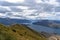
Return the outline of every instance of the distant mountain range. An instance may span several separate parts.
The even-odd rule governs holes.
[[[58,20],[35,20],[33,23],[32,20],[22,19],[14,19],[4,18],[0,18],[0,23],[7,25],[19,23],[17,24],[31,24],[31,23],[35,25],[38,25],[48,27],[56,28],[60,28],[60,21]]]
[[[60,28],[60,21],[58,20],[42,20],[34,22],[31,24],[38,25],[49,27],[56,28]]]
[[[7,25],[19,23],[17,24],[24,24],[31,23],[31,21],[30,20],[22,19],[14,19],[4,18],[0,18],[0,23]]]

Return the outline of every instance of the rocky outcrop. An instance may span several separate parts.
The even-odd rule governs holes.
[[[60,35],[53,35],[49,37],[48,40],[60,40]]]

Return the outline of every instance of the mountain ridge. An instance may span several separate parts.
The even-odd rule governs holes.
[[[31,24],[37,25],[41,25],[42,26],[55,28],[60,28],[60,21],[54,20],[40,20],[42,21],[37,21]]]
[[[45,40],[46,38],[42,35],[34,31],[29,28],[28,29],[26,25],[24,25],[16,24],[8,26],[6,26],[2,24],[0,24],[0,40]]]

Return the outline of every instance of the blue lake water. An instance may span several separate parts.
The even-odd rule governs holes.
[[[48,27],[36,25],[30,24],[32,25],[27,26],[37,31],[37,32],[41,32],[44,31],[42,32],[53,33],[60,34],[60,28],[56,28],[58,29],[54,28]]]

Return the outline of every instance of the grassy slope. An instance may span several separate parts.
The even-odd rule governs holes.
[[[0,25],[0,40],[45,40],[47,39],[38,33],[29,28],[25,25],[18,25],[20,24],[11,25],[8,27],[1,24]]]

